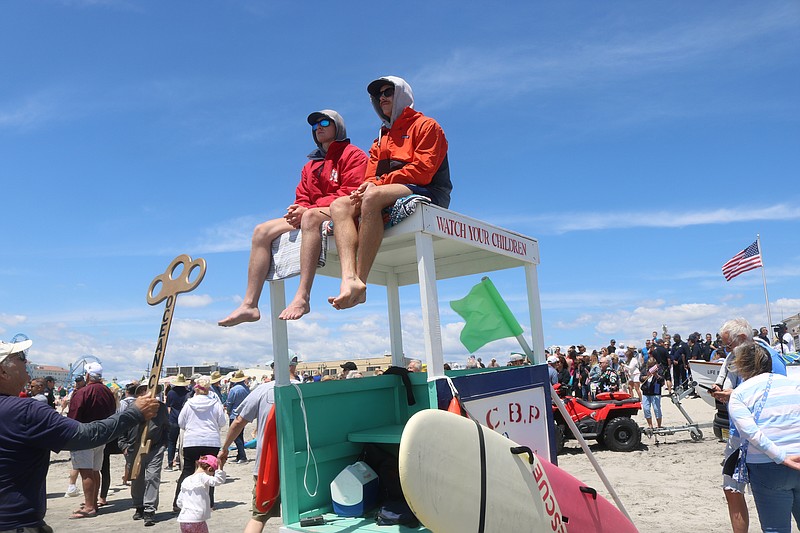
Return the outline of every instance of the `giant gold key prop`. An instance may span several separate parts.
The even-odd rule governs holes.
[[[175,258],[164,273],[160,274],[154,278],[149,287],[147,295],[147,301],[149,305],[156,305],[165,300],[166,305],[162,320],[149,378],[147,382],[148,390],[147,394],[152,398],[156,397],[159,377],[161,372],[177,296],[181,293],[189,292],[196,288],[202,280],[206,271],[206,263],[204,259],[200,258],[193,260],[185,253]],[[149,424],[145,423],[141,436],[140,445],[131,470],[131,478],[136,479],[140,473],[143,456],[149,452],[151,443],[148,430]],[[195,280],[190,281],[191,275],[199,268],[199,272]]]

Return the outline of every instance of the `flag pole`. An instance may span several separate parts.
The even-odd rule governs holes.
[[[766,308],[768,320],[768,326],[771,330],[773,323],[771,317],[771,313],[767,288],[764,261],[764,256],[760,241],[760,234],[757,234],[757,240],[759,252],[761,255],[761,260],[762,276],[765,296],[766,304]]]
[[[606,476],[589,447],[566,408],[563,402],[551,384],[551,397],[571,431],[580,444],[582,449],[589,459],[593,467],[602,481],[622,513],[633,523],[631,518],[615,490]],[[516,337],[519,342],[521,347],[530,360],[534,360],[532,350],[523,336],[520,335]]]

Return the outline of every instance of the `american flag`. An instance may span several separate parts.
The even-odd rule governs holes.
[[[724,277],[729,281],[740,274],[747,271],[763,266],[757,240],[736,255],[723,265],[722,270]]]

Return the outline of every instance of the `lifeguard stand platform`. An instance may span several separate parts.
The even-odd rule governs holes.
[[[377,284],[386,287],[391,351],[394,366],[403,366],[399,287],[419,283],[427,373],[410,374],[416,404],[408,405],[406,390],[398,376],[392,375],[290,386],[287,324],[277,316],[287,303],[283,280],[269,282],[273,342],[276,376],[276,394],[283,522],[282,532],[305,531],[415,531],[401,526],[377,526],[372,519],[334,519],[325,525],[304,528],[299,525],[300,518],[332,512],[330,483],[341,470],[356,461],[366,441],[390,447],[398,445],[405,422],[420,409],[438,408],[436,381],[445,377],[437,285],[438,280],[519,267],[523,269],[528,302],[534,364],[543,362],[544,348],[537,271],[539,252],[537,240],[433,205],[419,204],[413,214],[396,226],[387,229],[368,281],[372,295]],[[340,265],[334,242],[330,238],[326,264],[316,273],[340,278]],[[502,368],[446,372],[449,377],[481,372],[511,372],[515,370]],[[313,461],[309,456],[308,447],[313,451]]]

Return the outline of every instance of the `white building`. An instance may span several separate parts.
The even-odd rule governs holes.
[[[44,378],[51,375],[55,381],[55,385],[56,389],[62,386],[68,387],[73,384],[66,383],[66,381],[69,371],[61,367],[49,365],[42,365],[31,363],[30,372],[31,379]]]

